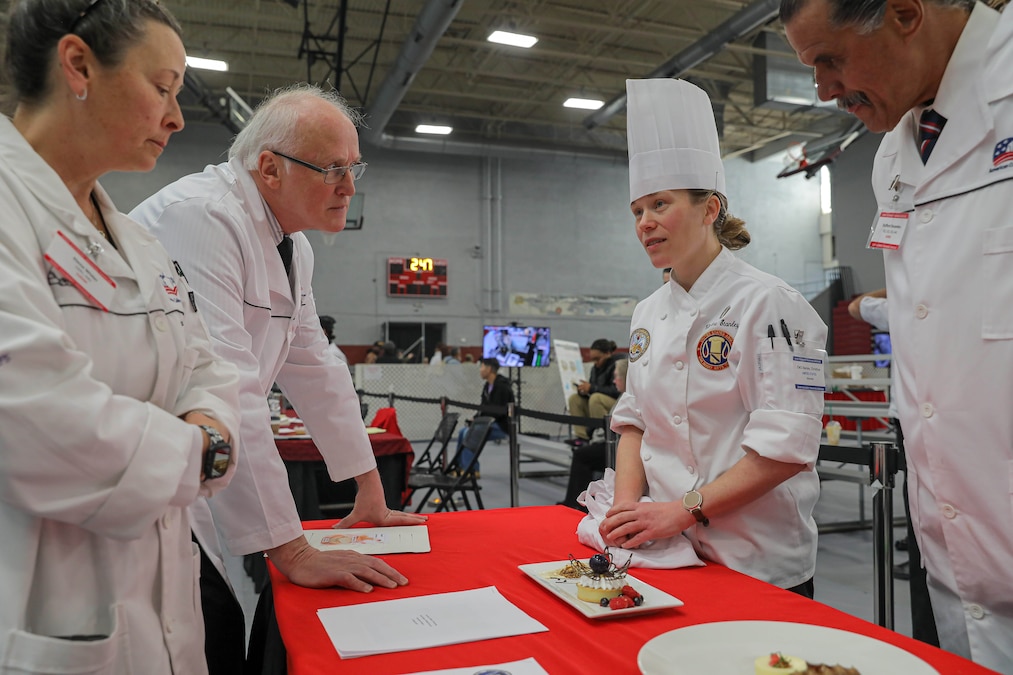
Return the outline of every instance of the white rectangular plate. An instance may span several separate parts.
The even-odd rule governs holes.
[[[681,600],[649,585],[630,574],[627,574],[627,583],[637,590],[645,599],[641,606],[615,610],[578,599],[577,595],[576,580],[549,579],[542,575],[561,569],[568,564],[569,560],[535,563],[520,565],[519,569],[536,582],[579,611],[589,619],[609,619],[654,612],[668,608],[679,607],[684,604]]]

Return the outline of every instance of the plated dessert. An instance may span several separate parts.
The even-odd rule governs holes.
[[[545,578],[554,579],[575,580],[576,595],[579,600],[614,609],[626,609],[643,605],[645,597],[626,581],[629,562],[621,566],[615,565],[607,549],[604,553],[595,554],[586,563],[571,556],[568,564],[561,568],[545,574]]]
[[[809,664],[801,658],[784,655],[779,652],[775,652],[757,657],[754,662],[755,675],[861,675],[857,669],[837,665],[815,664]]]

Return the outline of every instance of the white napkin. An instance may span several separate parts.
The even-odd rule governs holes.
[[[626,562],[620,552],[624,551],[630,553],[630,567],[667,569],[690,566],[703,566],[704,564],[696,554],[689,539],[682,534],[662,540],[651,541],[635,549],[610,549],[615,565],[620,566]],[[588,514],[580,521],[576,532],[581,543],[599,551],[604,551],[605,544],[598,527],[613,504],[615,485],[615,471],[607,467],[603,479],[590,483],[587,489],[578,496],[577,501],[588,509]],[[645,495],[640,501],[645,502],[653,501]]]

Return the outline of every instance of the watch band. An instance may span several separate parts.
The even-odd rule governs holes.
[[[202,467],[205,480],[215,479],[224,476],[227,471],[232,451],[231,445],[226,441],[218,430],[209,425],[197,425],[209,436],[209,446],[204,452]]]

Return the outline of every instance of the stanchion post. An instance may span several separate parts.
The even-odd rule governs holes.
[[[873,497],[873,535],[875,618],[876,624],[892,630],[894,625],[893,542],[893,491],[897,466],[898,446],[882,442],[872,443],[872,452],[870,470],[870,482],[874,489],[878,488]]]
[[[391,408],[395,407],[395,395],[394,391],[390,391],[388,394],[388,407],[392,407]]]
[[[611,430],[611,414],[607,414],[604,419],[605,438],[606,450],[606,467],[615,469],[617,451],[618,435]]]
[[[515,403],[508,403],[507,407],[509,423],[509,448],[510,470],[510,503],[511,507],[515,507],[519,505],[519,442],[518,437],[519,427],[518,420],[515,414]]]

